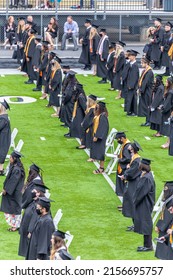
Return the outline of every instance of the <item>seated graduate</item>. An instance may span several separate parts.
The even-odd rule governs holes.
[[[94,115],[92,131],[92,138],[93,136],[90,152],[90,158],[94,160],[99,160],[100,162],[100,167],[96,170],[93,171],[94,174],[102,174],[104,171],[105,150],[106,146],[106,141],[109,129],[108,114],[107,110],[106,105],[105,103],[100,101],[97,104],[94,111]]]
[[[22,217],[22,218],[19,231],[20,237],[19,246],[18,255],[25,257],[26,257],[27,252],[28,248],[28,241],[36,222],[37,221],[39,216],[37,215],[36,210],[36,204],[38,200],[39,197],[44,197],[47,189],[49,188],[40,183],[36,182],[33,186],[33,189],[31,193],[32,199],[32,200],[27,206]]]
[[[151,160],[143,158],[142,159],[139,168],[142,172],[135,191],[133,199],[134,205],[135,206],[134,213],[134,232],[136,232],[140,234],[143,234],[144,239],[143,246],[139,246],[137,249],[138,252],[144,252],[151,251],[153,250],[152,241],[152,233],[153,227],[152,216],[152,212],[154,207],[155,201],[155,182],[150,168]]]
[[[22,202],[22,190],[24,183],[25,177],[25,173],[23,165],[20,159],[22,155],[18,152],[17,151],[13,151],[10,156],[10,166],[9,171],[3,185],[1,206],[0,211],[4,212],[4,214],[6,221],[10,226],[9,231],[12,232],[17,231],[20,227],[21,220]]]
[[[96,96],[91,94],[87,98],[87,108],[85,112],[85,116],[81,124],[83,130],[82,133],[81,145],[75,148],[79,149],[83,149],[87,148],[89,149],[91,148],[92,138],[92,128],[94,115],[94,111],[97,103],[96,102],[97,98]]]
[[[50,260],[74,260],[74,259],[70,253],[68,251],[64,240],[67,233],[65,233],[59,230],[56,230],[53,234],[51,239],[52,247],[50,256]]]

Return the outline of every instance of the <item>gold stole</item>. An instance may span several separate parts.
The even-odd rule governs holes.
[[[54,70],[53,70],[51,74],[51,81],[53,79],[57,70],[58,69]]]
[[[134,154],[130,162],[130,166],[131,165],[133,161],[137,158],[140,158],[140,155],[136,153],[137,154]]]
[[[73,120],[76,116],[77,109],[78,103],[78,101],[75,101],[72,115]]]
[[[145,69],[140,78],[138,83],[139,85],[139,87],[141,87],[145,74],[151,69],[153,69],[149,66],[148,65],[147,69]]]
[[[98,128],[100,118],[100,114],[99,116],[95,116],[93,122],[93,136],[94,136]]]
[[[36,37],[33,35],[31,35],[27,40],[24,50],[24,52],[27,58],[28,54],[29,48],[31,41]]]
[[[172,44],[168,52],[168,55],[172,61],[173,59],[173,44]]]
[[[121,160],[122,158],[124,146],[128,143],[130,143],[130,142],[127,138],[124,143],[122,145],[119,156],[118,156]],[[122,172],[122,169],[120,165],[120,163],[118,163],[117,168],[118,175],[119,174],[123,173]]]
[[[96,107],[96,104],[95,104],[90,107],[86,109],[85,114],[87,115],[91,109]],[[86,131],[86,133],[89,133],[90,128],[89,127]]]
[[[171,234],[170,235],[169,240],[171,245],[172,245],[173,239],[173,235],[172,237],[173,233]],[[173,224],[171,227],[171,230],[173,230]]]

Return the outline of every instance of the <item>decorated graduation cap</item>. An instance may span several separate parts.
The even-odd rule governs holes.
[[[106,29],[104,28],[102,28],[101,27],[100,32],[106,33]]]
[[[136,151],[136,152],[140,150],[143,151],[139,143],[135,140],[134,139],[134,143],[131,143],[132,148]]]
[[[85,18],[85,23],[90,23],[91,25],[92,21],[92,20],[88,18],[86,20]]]
[[[172,23],[168,21],[165,25],[165,26],[169,26],[171,29],[173,26],[173,24]]]
[[[20,158],[24,156],[19,152],[15,150],[11,153],[11,155],[14,159],[14,156],[16,158]]]
[[[49,199],[46,197],[39,197],[39,199],[37,203],[38,204],[42,206],[43,208],[48,207],[50,207],[50,202],[54,202],[54,201]]]
[[[153,20],[160,22],[161,24],[162,20],[162,19],[158,17]]]
[[[58,62],[59,63],[63,62],[62,61],[57,55],[55,57],[54,55],[54,60]]]
[[[130,50],[129,51],[129,55],[137,56],[139,53],[138,51],[132,49]]]
[[[119,131],[118,133],[117,131],[115,138],[117,139],[122,137],[126,138],[126,135],[124,131]]]
[[[119,40],[117,43],[123,47],[126,46],[126,43]]]
[[[91,94],[87,97],[95,101],[97,100],[97,96],[96,96],[92,94]]]
[[[146,165],[150,165],[151,164],[151,160],[150,159],[142,158],[141,163],[142,163]]]
[[[6,110],[9,109],[10,111],[10,107],[6,100],[4,98],[4,101],[0,102],[5,108]]]
[[[40,41],[42,40],[42,36],[40,35],[36,35],[35,38],[35,40]]]

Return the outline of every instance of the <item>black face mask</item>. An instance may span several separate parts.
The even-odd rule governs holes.
[[[66,75],[67,73],[67,71],[63,71],[63,74]]]
[[[121,140],[116,141],[120,144],[123,144],[123,141]]]
[[[54,66],[54,63],[52,61],[52,66]]]
[[[36,197],[36,193],[34,192],[31,193],[32,198],[35,198]]]
[[[36,209],[36,213],[39,215],[41,215],[42,214],[41,209]]]

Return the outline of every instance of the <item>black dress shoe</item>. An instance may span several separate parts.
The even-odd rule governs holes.
[[[134,226],[129,226],[131,227],[127,227],[126,231],[134,231]]]
[[[70,133],[66,133],[68,134],[64,134],[64,137],[68,138],[72,137],[70,135]]]
[[[35,91],[41,91],[41,89],[39,88],[35,88],[31,90]]]
[[[138,252],[142,252],[153,251],[153,247],[152,246],[150,247],[138,247],[137,250]]]
[[[145,125],[146,127],[149,126],[150,126],[150,122],[147,122]]]
[[[100,81],[97,82],[101,84],[106,84],[108,82],[104,80],[100,80]]]
[[[29,80],[24,82],[26,84],[33,84],[33,81]]]

